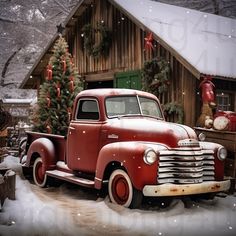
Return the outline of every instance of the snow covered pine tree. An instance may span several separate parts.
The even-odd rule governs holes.
[[[35,124],[35,131],[55,134],[62,135],[66,135],[68,127],[74,99],[78,92],[82,90],[82,83],[79,79],[79,75],[74,66],[71,54],[68,51],[68,45],[64,38],[61,35],[56,42],[53,51],[53,55],[50,59],[47,69],[46,81],[42,84],[40,88],[40,92],[38,102],[38,109],[36,113],[37,118],[37,122]]]

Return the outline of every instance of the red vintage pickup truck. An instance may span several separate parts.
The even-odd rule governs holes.
[[[27,154],[22,160],[23,168],[31,168],[35,184],[44,188],[51,177],[60,179],[84,186],[101,190],[107,188],[110,200],[114,203],[133,208],[138,207],[141,203],[143,196],[156,197],[163,197],[207,194],[211,195],[220,192],[227,191],[230,187],[230,181],[224,179],[224,163],[227,153],[225,148],[219,144],[200,141],[192,128],[183,125],[166,122],[158,100],[154,95],[140,91],[124,89],[96,89],[79,92],[74,102],[74,109],[68,131],[67,137],[55,135],[32,132],[27,133],[28,138],[26,148]]]

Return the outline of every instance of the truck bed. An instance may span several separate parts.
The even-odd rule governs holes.
[[[56,154],[58,161],[62,161],[66,162],[66,136],[64,136],[52,134],[41,133],[37,132],[28,131],[26,132],[27,136],[27,149],[34,140],[41,138],[47,138],[52,141],[55,147],[56,153]]]

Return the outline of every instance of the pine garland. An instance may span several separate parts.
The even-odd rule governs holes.
[[[176,102],[169,102],[171,103],[166,103],[163,108],[164,112],[170,116],[173,115],[177,115],[178,117],[177,123],[183,124],[184,118],[184,111],[182,106]]]
[[[161,94],[167,91],[170,83],[170,68],[169,64],[165,59],[161,58],[155,58],[150,61],[146,61],[144,64],[144,67],[142,71],[142,80],[143,90],[154,94],[158,97]]]
[[[142,71],[142,90],[149,92],[157,96],[158,98],[162,94],[167,92],[169,88],[170,82],[170,67],[168,62],[163,58],[155,58],[151,60],[144,63],[144,67]],[[164,112],[169,116],[173,115],[177,115],[178,118],[177,123],[183,123],[184,115],[183,107],[179,104],[175,102],[169,102],[171,103],[166,103],[164,106]]]
[[[100,56],[108,56],[110,47],[111,45],[111,41],[112,37],[111,36],[111,32],[107,26],[103,23],[100,22],[99,24],[98,22],[96,27],[94,27],[90,24],[86,24],[82,29],[84,40],[84,47],[90,56],[97,58]],[[99,41],[100,42],[95,42],[95,34],[98,33],[99,33],[101,38]]]

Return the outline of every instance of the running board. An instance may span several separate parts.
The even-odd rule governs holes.
[[[79,185],[81,185],[87,187],[94,188],[94,181],[78,177],[77,177],[74,175],[73,174],[58,170],[50,170],[45,173],[49,176],[63,180]]]

